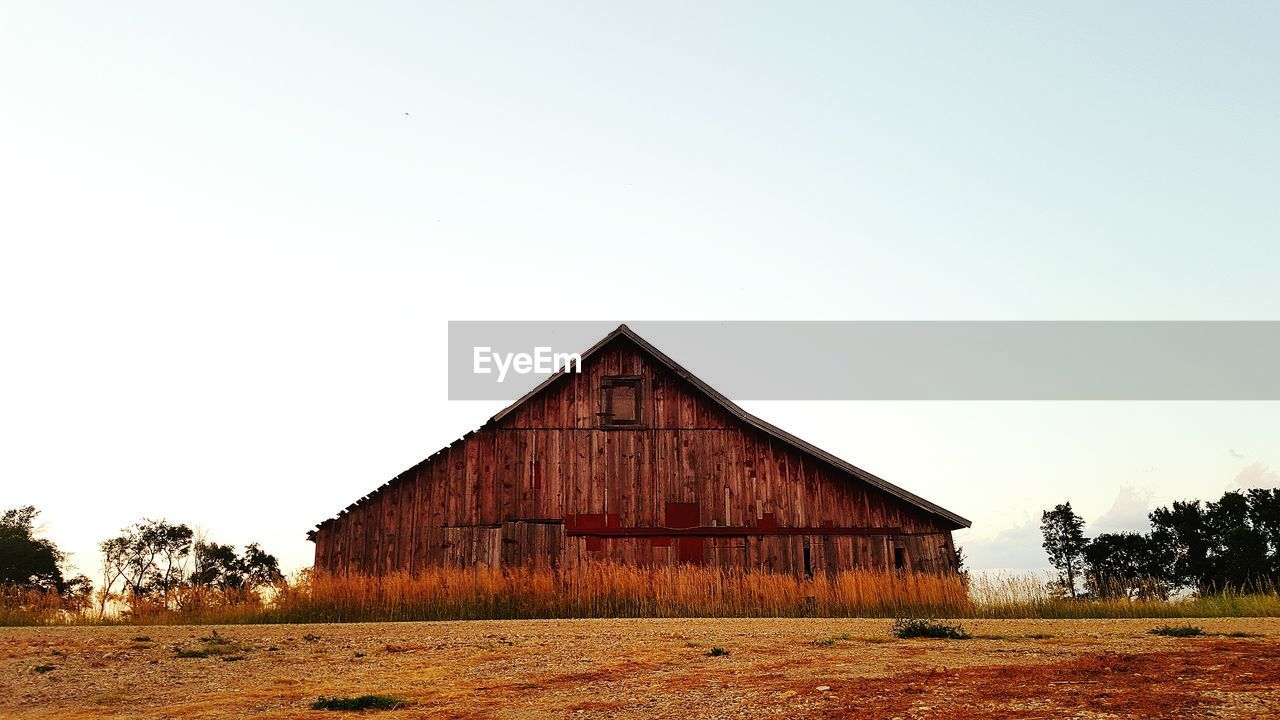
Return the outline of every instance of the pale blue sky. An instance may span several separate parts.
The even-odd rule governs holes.
[[[447,319],[1280,319],[1280,83],[1280,7],[1270,3],[698,4],[223,3],[198,9],[152,4],[8,3],[0,12],[0,404],[0,504],[34,503],[82,568],[95,568],[94,542],[145,513],[202,525],[223,541],[261,540],[292,568],[309,562],[306,529],[492,414],[491,404],[446,402],[443,347]],[[1222,492],[1241,473],[1271,483],[1280,464],[1280,409],[1274,404],[752,403],[751,411],[976,521],[961,538],[978,566],[1037,566],[1037,549],[1010,554],[1019,526],[1047,504],[1070,498],[1095,522],[1112,508]]]

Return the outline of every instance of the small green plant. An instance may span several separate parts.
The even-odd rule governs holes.
[[[146,635],[140,635],[132,638],[132,642],[151,642],[150,636]]]
[[[102,705],[117,704],[129,699],[125,693],[118,691],[113,691],[94,695],[87,698],[90,703],[97,705]]]
[[[830,647],[841,641],[847,641],[851,639],[851,636],[847,633],[843,633],[815,641],[815,645],[819,647]]]
[[[1205,635],[1203,629],[1198,626],[1187,625],[1175,626],[1166,624],[1149,630],[1150,634],[1169,637],[1191,637]]]
[[[367,655],[363,652],[354,652],[354,657],[357,658],[362,658],[366,656]]]
[[[901,639],[918,638],[930,638],[960,640],[969,640],[972,636],[960,625],[950,625],[933,619],[902,619],[896,620],[891,630],[893,635]]]
[[[231,640],[219,635],[217,631],[214,629],[210,635],[199,639],[208,645],[226,645],[231,643]]]
[[[245,656],[241,655],[231,655],[227,656],[223,656],[221,659],[225,662],[235,662],[245,660]]]
[[[204,645],[193,648],[173,647],[177,658],[205,658],[213,656],[225,658],[233,656],[242,659],[244,655],[253,649],[249,646],[243,645],[219,635],[215,631],[212,635],[200,638]]]
[[[1264,637],[1264,634],[1259,633],[1240,631],[1225,633],[1220,635],[1223,637],[1236,638],[1253,638]]]
[[[1047,633],[1030,633],[1028,634],[1024,634],[1023,637],[1028,639],[1039,640],[1049,639],[1054,637],[1054,635]]]
[[[311,633],[308,633],[303,636],[302,640],[309,642],[314,642],[319,640],[320,638],[319,636]]]
[[[50,672],[56,669],[55,666],[43,664],[41,665],[33,666],[33,671],[37,673],[42,674]]]
[[[709,656],[715,657],[726,656],[730,654],[728,650],[721,647],[715,646],[710,649],[708,653]]]
[[[406,706],[409,702],[397,697],[385,695],[368,694],[362,696],[343,698],[339,697],[325,698],[319,698],[311,705],[311,709],[316,710],[351,711],[376,710],[388,710],[401,708]]]

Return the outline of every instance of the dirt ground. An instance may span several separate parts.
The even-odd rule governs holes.
[[[352,714],[308,709],[318,697],[389,694],[411,702],[405,709],[367,712],[379,718],[865,718],[873,720],[944,718],[1280,717],[1280,619],[1195,620],[1209,636],[1182,638],[1157,637],[1146,632],[1162,620],[963,621],[973,640],[897,640],[884,620],[656,619],[636,620],[506,621],[324,625],[37,628],[0,628],[0,718],[338,718]]]

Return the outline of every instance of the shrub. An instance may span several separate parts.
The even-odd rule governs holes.
[[[33,667],[33,671],[37,673],[42,674],[47,673],[56,669],[54,665],[38,665]]]
[[[729,651],[721,647],[715,646],[717,647],[712,647],[708,653],[709,656],[715,657],[726,656],[730,654]]]
[[[353,711],[374,710],[388,710],[401,708],[409,704],[404,699],[386,695],[366,694],[361,696],[344,698],[337,697],[317,699],[310,707],[314,710]]]
[[[928,619],[904,619],[896,620],[892,628],[892,634],[899,638],[905,639],[912,638],[929,638],[967,640],[973,637],[959,625],[949,625],[936,620]]]
[[[836,635],[815,641],[814,645],[821,647],[830,647],[841,641],[846,641],[851,639],[851,636],[847,633],[841,633],[843,634]]]
[[[1200,636],[1204,634],[1203,629],[1197,626],[1188,625],[1176,626],[1166,624],[1152,629],[1148,633],[1155,635],[1171,637],[1187,637]]]
[[[212,656],[221,656],[225,659],[229,656],[243,659],[243,655],[251,650],[251,647],[237,643],[230,639],[219,635],[215,630],[211,635],[200,638],[203,645],[196,648],[186,648],[174,647],[177,658],[204,658]]]

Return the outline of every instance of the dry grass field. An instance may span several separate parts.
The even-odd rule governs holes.
[[[855,718],[914,720],[920,718],[1276,717],[1280,696],[1280,619],[1195,619],[1207,635],[1181,638],[1150,635],[1157,620],[965,620],[973,640],[899,640],[890,634],[891,621],[867,619],[689,619],[498,621],[309,625],[0,628],[0,718],[337,718],[353,714],[309,709],[319,696],[394,695],[411,703],[402,709],[365,712],[379,718]]]

